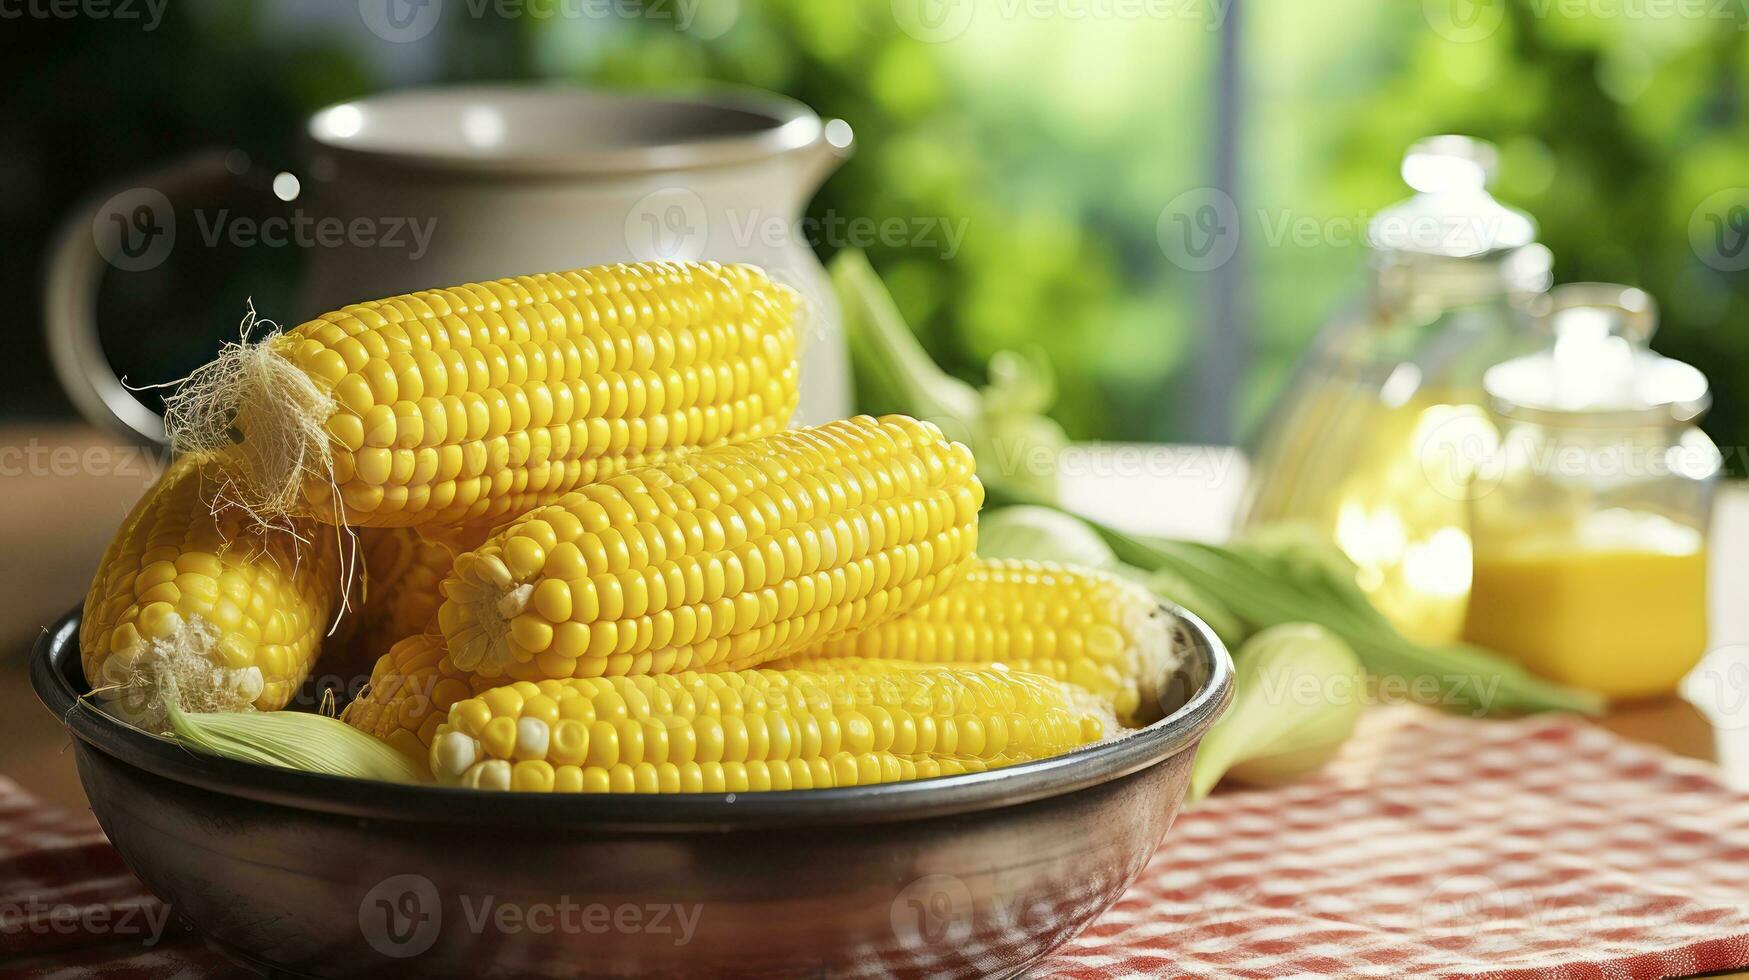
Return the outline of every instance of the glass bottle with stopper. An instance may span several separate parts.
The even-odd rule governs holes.
[[[1707,529],[1722,456],[1697,423],[1711,403],[1707,380],[1698,369],[1649,350],[1657,316],[1651,297],[1636,288],[1604,284],[1560,286],[1547,296],[1547,318],[1554,339],[1545,349],[1495,366],[1483,378],[1499,442],[1473,461],[1471,518],[1474,547],[1473,590],[1464,628],[1465,639],[1506,652],[1543,676],[1622,700],[1668,694],[1699,660],[1707,644]]]
[[[1465,445],[1487,428],[1481,381],[1488,367],[1540,345],[1528,304],[1548,288],[1551,262],[1530,217],[1497,201],[1487,189],[1497,158],[1492,145],[1460,136],[1436,136],[1413,145],[1404,158],[1401,176],[1417,194],[1379,213],[1369,225],[1370,277],[1363,301],[1322,330],[1267,420],[1255,447],[1253,476],[1240,512],[1241,528],[1286,521],[1309,522],[1330,535],[1358,566],[1360,584],[1383,613],[1405,634],[1426,642],[1448,642],[1460,634],[1470,587],[1471,562]]]

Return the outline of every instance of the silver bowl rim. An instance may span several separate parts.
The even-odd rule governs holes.
[[[1127,776],[1191,750],[1234,698],[1234,666],[1222,642],[1199,617],[1166,602],[1161,607],[1185,627],[1189,650],[1177,673],[1195,686],[1182,705],[1161,719],[1124,736],[1049,758],[980,773],[848,788],[736,794],[696,793],[658,795],[510,793],[435,786],[382,783],[258,766],[200,754],[122,724],[81,700],[78,637],[81,610],[76,607],[43,632],[34,648],[29,673],[39,699],[86,747],[116,762],[192,788],[292,810],[412,824],[466,824],[499,827],[573,827],[597,831],[679,833],[788,826],[841,826],[938,817],[1007,807],[1072,793]]]

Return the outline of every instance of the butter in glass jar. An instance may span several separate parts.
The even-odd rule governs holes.
[[[1543,676],[1622,701],[1668,695],[1704,654],[1707,643],[1707,534],[1721,454],[1696,424],[1711,402],[1702,372],[1647,348],[1655,322],[1652,301],[1638,289],[1581,283],[1550,292],[1552,347],[1490,368],[1483,381],[1499,437],[1469,485],[1473,557],[1471,593],[1464,624],[1464,639],[1507,653]]]

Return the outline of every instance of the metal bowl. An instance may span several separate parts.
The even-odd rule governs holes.
[[[1232,664],[1217,638],[1194,616],[1169,608],[1179,623],[1185,662],[1171,681],[1166,717],[1129,736],[1049,759],[983,773],[868,787],[771,793],[596,796],[514,794],[373,783],[252,766],[204,756],[131,730],[83,704],[77,611],[61,619],[36,645],[30,673],[39,698],[71,729],[78,769],[93,812],[129,867],[222,953],[251,968],[282,977],[412,972],[422,976],[516,976],[978,977],[1011,975],[1052,952],[1110,906],[1146,865],[1178,811],[1198,742],[1232,699]]]

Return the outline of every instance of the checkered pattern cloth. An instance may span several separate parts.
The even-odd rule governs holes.
[[[1749,966],[1749,798],[1725,789],[1708,767],[1625,740],[1572,718],[1549,717],[1502,723],[1448,718],[1423,709],[1396,708],[1372,712],[1340,758],[1312,780],[1275,790],[1223,792],[1180,818],[1160,850],[1119,904],[1030,973],[1037,978],[1228,977],[1638,978],[1682,976]],[[48,808],[0,778],[0,975],[151,978],[234,974],[132,878],[89,818]]]
[[[44,804],[0,776],[0,975],[53,978],[98,976],[123,980],[235,975],[240,971],[207,949],[130,873],[89,814],[73,814]]]
[[[1139,976],[1270,978],[1303,977],[1578,978],[1655,978],[1733,969],[1749,964],[1749,798],[1724,788],[1710,767],[1634,743],[1570,717],[1544,717],[1504,723],[1449,718],[1421,708],[1374,711],[1339,759],[1310,781],[1274,790],[1219,793],[1179,819],[1151,864],[1121,901],[1037,971],[1038,977],[1088,979]]]

